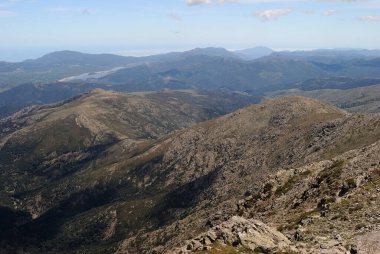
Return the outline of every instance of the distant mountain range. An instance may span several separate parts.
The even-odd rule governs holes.
[[[332,57],[349,58],[366,57],[370,58],[375,57],[379,57],[380,55],[380,50],[357,49],[356,49],[316,49],[318,50],[304,51],[288,51],[276,52],[277,54],[289,56],[300,57]]]
[[[68,51],[55,52],[34,60],[29,60],[19,63],[0,62],[0,107],[0,117],[8,115],[23,107],[34,104],[54,103],[96,88],[119,91],[155,91],[166,88],[176,89],[224,90],[245,92],[258,96],[262,96],[266,93],[275,91],[295,88],[308,90],[329,89],[345,89],[378,84],[380,79],[380,50],[326,50],[283,52],[274,52],[267,48],[259,47],[250,49],[231,52],[222,48],[199,48],[183,52],[176,52],[145,57],[127,57],[105,54],[97,55]]]
[[[54,52],[33,60],[27,60],[22,62],[16,63],[0,62],[0,91],[21,84],[30,82],[37,83],[45,83],[57,80],[70,76],[79,75],[87,72],[104,71],[116,67],[128,66],[130,64],[137,63],[160,62],[173,61],[183,59],[192,56],[206,56],[225,57],[238,58],[246,56],[242,53],[235,53],[222,48],[197,48],[183,52],[175,52],[144,57],[132,57],[107,54],[89,54],[71,51],[62,51]],[[247,55],[248,60],[253,58]]]
[[[248,61],[272,55],[281,56],[285,56],[289,58],[305,58],[308,60],[323,60],[334,59],[338,57],[343,59],[368,58],[380,57],[380,50],[326,50],[283,52],[275,52],[268,48],[262,47],[233,51],[229,51],[222,48],[198,48],[183,52],[175,52],[144,57],[130,57],[108,54],[88,54],[71,51],[62,51],[54,52],[33,60],[28,60],[17,63],[0,62],[0,91],[6,89],[25,83],[47,83],[62,79],[71,76],[80,75],[87,72],[105,71],[117,67],[129,66],[131,64],[184,61],[189,57],[202,56],[229,58]]]

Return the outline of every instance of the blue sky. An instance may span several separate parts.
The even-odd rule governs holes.
[[[95,53],[107,52],[131,55],[142,55],[175,50],[183,50],[196,47],[215,46],[236,49],[258,46],[266,46],[276,49],[348,48],[380,48],[380,0],[162,0],[101,0],[0,0],[0,60],[16,60],[37,56],[54,50],[69,49]]]

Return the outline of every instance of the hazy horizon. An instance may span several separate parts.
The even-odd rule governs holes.
[[[94,53],[102,52],[127,55],[148,55],[208,46],[232,49],[248,48],[260,45],[275,49],[282,48],[293,49],[340,48],[377,48],[380,43],[380,33],[378,33],[380,21],[380,3],[375,0],[358,1],[342,0],[173,0],[156,1],[142,0],[137,2],[125,1],[79,1],[69,0],[65,1],[19,0],[0,0],[0,30],[2,37],[0,44],[0,60],[18,61],[37,57],[50,52],[60,50],[73,50]]]
[[[106,47],[71,47],[67,48],[61,47],[22,47],[4,48],[0,48],[0,61],[11,62],[19,62],[31,59],[35,59],[50,53],[60,51],[75,51],[83,53],[96,54],[112,54],[126,56],[140,57],[176,52],[182,52],[198,48],[208,48],[206,47],[224,48],[230,51],[234,51],[259,47],[266,47],[278,52],[281,51],[299,51],[328,50],[380,50],[380,48],[346,48],[342,47],[334,48],[304,48],[300,47],[290,48],[273,48],[262,45],[248,47],[238,47],[230,48],[213,45],[198,46],[182,48],[152,48],[150,49],[126,48],[114,46]]]

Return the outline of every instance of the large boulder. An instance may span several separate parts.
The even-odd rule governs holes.
[[[228,220],[212,228],[208,231],[189,241],[187,245],[170,253],[189,253],[195,251],[206,250],[211,248],[216,243],[219,245],[224,245],[236,247],[243,247],[249,250],[254,250],[260,252],[269,252],[275,249],[277,250],[289,248],[290,241],[281,233],[275,229],[268,226],[260,221],[252,219],[247,219],[238,216],[234,216]]]

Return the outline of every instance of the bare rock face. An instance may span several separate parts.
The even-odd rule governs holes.
[[[212,246],[216,243],[229,246],[238,247],[243,247],[249,250],[263,252],[268,252],[275,249],[279,250],[287,248],[289,246],[290,242],[284,235],[275,229],[268,226],[259,220],[248,219],[238,216],[233,216],[233,217],[219,225],[211,228],[209,231],[189,241],[187,245],[179,249],[173,251],[168,253],[189,253],[194,251],[207,250],[212,249]]]
[[[281,170],[264,181],[260,190],[238,202],[239,213],[249,218],[259,219],[274,226],[291,240],[300,253],[380,253],[380,226],[379,221],[380,215],[378,210],[380,203],[380,141],[366,147],[349,151],[330,160],[315,162],[296,169]]]
[[[357,246],[358,252],[356,253],[376,254],[378,254],[380,251],[380,231],[375,231],[373,232],[372,232],[359,236],[357,240]]]

